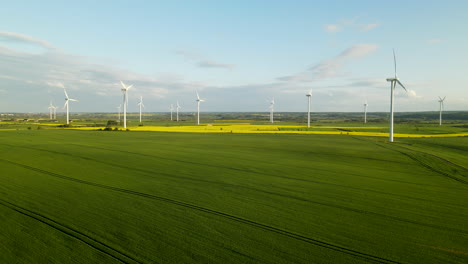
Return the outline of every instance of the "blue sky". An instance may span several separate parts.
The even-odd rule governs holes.
[[[201,111],[268,111],[269,99],[275,98],[275,111],[306,111],[307,102],[306,93],[312,88],[312,111],[361,111],[367,98],[369,111],[388,111],[390,86],[385,79],[394,75],[392,48],[396,50],[398,75],[409,91],[397,90],[395,111],[430,111],[438,109],[437,96],[447,96],[445,110],[468,110],[468,30],[467,1],[319,1],[195,1],[10,1],[3,3],[0,12],[0,112],[46,112],[50,99],[55,105],[64,106],[63,86],[79,102],[71,105],[71,111],[84,112],[114,112],[122,99],[119,80],[135,86],[129,92],[129,111],[137,111],[138,98],[142,95],[147,111],[155,112],[166,111],[178,100],[184,111],[196,111],[196,89],[205,100]]]

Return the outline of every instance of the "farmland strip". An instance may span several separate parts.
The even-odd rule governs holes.
[[[364,191],[409,199],[421,201],[425,201],[435,203],[440,203],[439,201],[426,199],[391,193],[369,189],[338,184],[334,183],[330,183],[319,181],[307,179],[303,179],[291,177],[265,173],[246,170],[241,170],[244,172],[287,179],[307,182],[324,185],[335,186],[347,189],[359,190]],[[237,188],[247,189],[270,194],[275,195],[284,196],[293,199],[304,201],[310,201],[305,199],[298,197],[290,195],[280,195],[280,194],[246,186],[232,184],[215,181],[206,180],[197,178],[185,177],[183,176],[158,172],[158,175],[174,178],[184,179],[185,180],[215,184]],[[153,174],[155,172],[139,168],[129,167],[116,163],[109,162],[105,162],[101,160],[95,159],[85,156],[81,156],[73,154],[49,150],[45,149],[21,146],[16,146],[23,148],[41,151],[62,155],[81,158],[81,159],[88,160],[99,163],[104,164],[115,167],[119,167],[125,169],[129,169],[134,171],[138,171],[147,174]],[[236,170],[240,170],[234,168],[227,167],[225,168]],[[156,156],[152,156],[148,155],[148,156],[158,158],[160,158]],[[131,152],[129,153],[135,154],[139,154]],[[458,206],[457,204],[450,204],[453,205]],[[449,204],[451,203],[441,203],[444,204]],[[400,182],[407,183],[402,181]]]
[[[44,224],[76,239],[81,241],[86,244],[105,254],[110,256],[119,261],[123,263],[143,263],[136,259],[105,244],[75,229],[66,226],[52,219],[45,216],[9,202],[0,198],[0,205],[2,205],[21,214],[34,219]]]
[[[5,160],[0,160],[1,161],[17,165],[18,166],[52,176],[85,184],[111,190],[138,196],[169,203],[214,215],[229,219],[238,222],[272,232],[286,236],[311,244],[361,258],[379,263],[400,263],[395,261],[368,254],[315,239],[267,225],[259,223],[246,219],[225,213],[195,205],[167,198],[144,193],[134,191],[81,180],[35,168],[27,165]],[[417,224],[438,228],[447,229],[464,233],[468,233],[462,230],[441,227],[433,225],[424,224],[409,220],[403,220],[405,222]],[[334,205],[335,207],[347,210],[352,210],[356,212],[367,213],[371,212]],[[402,221],[402,219],[394,217],[389,217],[389,218]],[[323,205],[330,206],[329,204],[323,203],[318,203]],[[371,213],[377,215],[377,213]]]

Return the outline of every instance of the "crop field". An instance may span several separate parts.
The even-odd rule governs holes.
[[[43,128],[30,130],[13,125],[0,130],[0,263],[320,263],[468,263],[468,137],[463,136],[467,128],[420,128],[416,132],[413,126],[399,126],[401,133],[423,135],[458,134],[458,137],[399,137],[394,144],[387,143],[385,137],[347,134],[279,133],[179,133],[143,131],[145,127],[132,127],[130,131],[107,131]],[[373,130],[352,125],[347,130],[365,133],[379,133],[386,129],[377,125]],[[202,127],[224,131],[229,123]],[[327,128],[315,128],[310,131],[338,131],[331,125]],[[302,132],[296,127],[290,127],[289,131]],[[248,126],[242,122],[236,126]]]

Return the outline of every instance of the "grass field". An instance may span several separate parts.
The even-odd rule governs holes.
[[[347,135],[180,133],[156,132],[82,131],[58,129],[22,130],[0,131],[0,263],[320,263],[468,263],[468,137],[438,138],[399,138],[396,144],[385,143],[385,138]]]

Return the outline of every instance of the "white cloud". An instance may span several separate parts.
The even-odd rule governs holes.
[[[374,29],[379,26],[379,24],[375,24],[375,23],[373,24],[369,24],[363,25],[360,27],[361,31],[369,31],[373,29]]]
[[[332,33],[337,32],[341,30],[341,27],[339,25],[333,24],[328,24],[324,26],[324,30],[327,32],[328,32]]]
[[[364,57],[376,51],[378,47],[376,44],[357,44],[345,50],[337,56],[333,58],[323,61],[311,67],[305,71],[294,75],[287,76],[276,78],[281,81],[303,82],[307,82],[333,77],[338,75],[340,71],[344,64],[350,61]]]

